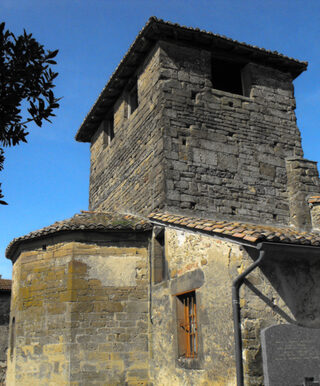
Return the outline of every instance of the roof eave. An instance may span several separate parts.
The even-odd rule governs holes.
[[[63,237],[67,235],[68,239],[75,241],[79,241],[80,239],[72,235],[79,235],[91,233],[99,234],[103,235],[108,234],[110,235],[128,233],[135,233],[139,234],[151,232],[152,227],[150,223],[150,227],[147,227],[139,229],[126,228],[112,229],[98,229],[100,228],[91,229],[87,228],[83,229],[80,228],[76,229],[66,229],[55,231],[48,233],[28,238],[18,238],[13,240],[8,246],[5,252],[5,257],[15,263],[15,262],[22,251],[26,249],[30,245],[34,246],[36,244],[38,245],[37,248],[41,248],[41,243],[51,240],[55,239],[56,241],[49,243],[54,244]],[[84,242],[88,240],[85,238],[81,238]]]
[[[11,289],[0,289],[0,294],[3,293],[11,293]]]
[[[264,61],[271,66],[279,68],[291,74],[294,79],[307,69],[307,62],[302,62],[292,58],[287,57],[275,51],[271,51],[260,48],[236,41],[232,39],[195,28],[191,28],[175,24],[151,17],[140,32],[124,57],[119,64],[100,94],[84,120],[76,134],[75,139],[80,142],[90,142],[92,137],[106,113],[113,105],[125,86],[127,81],[133,74],[145,55],[150,49],[155,41],[172,39],[182,41],[189,44],[193,42],[212,48],[216,45],[230,49],[236,48],[246,54],[249,58],[254,56],[256,61]]]
[[[313,234],[313,239],[310,234],[295,232],[292,235],[292,230],[288,228],[286,229],[268,225],[260,226],[256,224],[251,224],[238,221],[234,222],[226,220],[219,224],[213,224],[214,220],[204,219],[198,220],[194,218],[190,218],[179,215],[158,212],[149,214],[149,220],[153,223],[159,225],[183,229],[191,232],[202,233],[210,236],[228,240],[236,243],[254,247],[260,243],[298,246],[320,250],[320,234]],[[250,232],[239,231],[238,228],[246,228]],[[256,231],[252,232],[255,227],[257,227]],[[231,225],[233,229],[227,229]],[[231,232],[237,230],[233,233]]]

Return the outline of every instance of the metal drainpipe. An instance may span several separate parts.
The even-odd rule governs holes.
[[[233,316],[234,328],[235,350],[236,366],[237,382],[237,386],[243,386],[244,384],[243,366],[242,347],[241,325],[240,302],[240,289],[246,276],[256,268],[260,265],[265,255],[265,251],[261,250],[262,244],[258,245],[259,255],[257,260],[246,270],[235,279],[232,285],[232,298]]]
[[[153,291],[152,282],[152,273],[153,267],[152,262],[153,244],[153,239],[154,235],[153,233],[154,231],[152,230],[150,243],[149,246],[149,318],[152,325],[153,323],[153,314],[152,305],[153,307],[152,300],[153,300],[152,295],[152,289]]]

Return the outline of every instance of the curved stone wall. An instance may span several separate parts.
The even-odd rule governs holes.
[[[109,242],[107,246],[93,243],[67,242],[45,246],[41,249],[22,252],[14,265],[13,272],[14,281],[12,297],[12,306],[7,381],[7,385],[51,385],[87,385],[94,380],[95,384],[123,384],[130,381],[136,381],[147,385],[149,375],[148,370],[148,295],[147,284],[148,254],[145,239],[125,241],[129,239],[124,237],[119,241]]]

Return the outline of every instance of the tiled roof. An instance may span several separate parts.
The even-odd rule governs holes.
[[[149,215],[150,221],[156,221],[161,223],[185,228],[196,231],[199,230],[214,235],[221,235],[235,239],[242,240],[249,243],[268,242],[285,243],[307,245],[320,246],[320,233],[312,232],[301,232],[289,227],[278,227],[266,225],[259,225],[240,222],[222,221],[218,221],[195,218],[187,217],[179,215],[174,215],[166,213],[153,213]]]
[[[309,200],[308,200],[310,204],[320,203],[320,196],[313,196],[309,197]]]
[[[1,279],[0,277],[0,292],[6,292],[11,291],[11,287],[12,281],[8,279]]]
[[[13,239],[8,246],[6,250],[6,257],[9,257],[14,246],[27,240],[39,238],[44,236],[51,235],[61,232],[80,231],[98,231],[106,232],[123,230],[142,231],[146,231],[152,229],[152,225],[145,219],[130,215],[105,212],[97,212],[83,211],[79,214],[76,214],[71,218],[61,221],[56,222],[53,224],[36,231],[31,232],[26,235]]]
[[[231,39],[224,36],[196,28],[192,28],[180,25],[176,23],[171,23],[155,17],[151,17],[136,38],[112,75],[96,101],[82,123],[76,135],[76,140],[82,142],[89,142],[96,129],[107,112],[113,105],[127,83],[129,78],[133,75],[136,69],[141,63],[146,54],[157,40],[172,40],[203,47],[212,50],[216,47],[219,50],[224,50],[230,52],[234,49],[238,54],[246,57],[248,61],[256,62],[271,66],[292,74],[293,78],[297,77],[300,73],[306,70],[307,66],[307,62],[299,61],[281,54],[276,51],[271,51]]]

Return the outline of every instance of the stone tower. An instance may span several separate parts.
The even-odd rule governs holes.
[[[319,191],[318,171],[314,162],[303,159],[300,134],[296,124],[294,90],[292,82],[308,65],[282,55],[199,30],[182,27],[151,18],[133,44],[101,93],[76,135],[77,141],[91,142],[90,210],[111,210],[145,214],[156,208],[215,218],[247,221],[258,223],[293,225],[300,228],[310,228],[311,223],[308,202],[309,195]]]
[[[270,325],[288,323],[315,328],[320,328],[320,234],[309,229],[319,229],[320,188],[316,163],[303,158],[300,134],[296,124],[293,80],[306,69],[307,63],[197,29],[188,28],[151,18],[139,34],[96,101],[76,135],[78,141],[91,142],[91,162],[89,210],[65,220],[13,240],[7,248],[6,255],[14,263],[10,323],[7,381],[9,385],[129,385],[133,386],[192,385],[241,385],[260,385],[263,381],[260,330]]]

